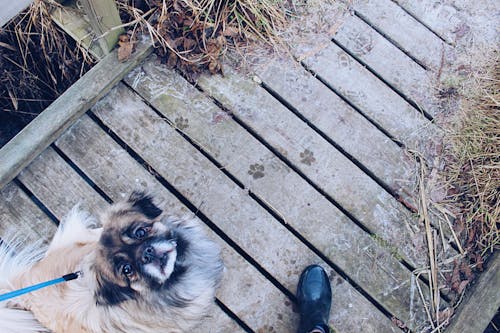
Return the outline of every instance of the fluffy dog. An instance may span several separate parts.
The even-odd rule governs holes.
[[[78,279],[42,289],[0,304],[0,331],[25,333],[42,332],[47,328],[56,333],[151,332],[186,332],[196,326],[209,312],[214,300],[215,290],[220,281],[223,269],[219,248],[205,236],[200,225],[193,219],[178,219],[165,217],[149,196],[135,191],[127,201],[112,205],[101,217],[102,228],[95,228],[96,221],[93,217],[77,208],[73,209],[58,229],[46,253],[42,255],[35,250],[37,245],[21,249],[17,243],[5,239],[0,248],[0,290],[5,292],[62,276],[71,272],[82,271],[82,276]]]

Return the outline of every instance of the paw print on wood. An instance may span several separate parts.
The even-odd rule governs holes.
[[[188,119],[181,117],[179,117],[174,120],[176,128],[180,129],[181,131],[189,127],[188,120]]]
[[[300,153],[301,162],[309,166],[316,161],[315,157],[313,152],[307,149],[305,149],[304,152]]]
[[[342,51],[341,51],[337,53],[337,57],[341,66],[344,67],[350,67],[352,63],[352,58],[346,53]]]
[[[353,45],[353,51],[356,55],[361,56],[366,54],[370,52],[373,48],[373,38],[371,34],[369,33],[365,33],[363,34],[359,33],[352,39],[354,44]]]
[[[255,179],[263,178],[265,175],[264,170],[265,170],[263,165],[257,164],[253,164],[249,166],[248,174],[251,175]]]

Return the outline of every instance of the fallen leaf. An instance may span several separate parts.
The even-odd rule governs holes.
[[[465,280],[461,282],[458,287],[457,292],[460,294],[464,291],[465,287],[469,284],[469,280]]]
[[[454,313],[454,309],[451,307],[449,307],[442,311],[439,311],[438,314],[438,319],[439,323],[447,323],[451,317]]]
[[[129,59],[133,51],[133,43],[130,39],[128,35],[124,34],[123,34],[119,36],[119,40],[118,42],[119,46],[118,51],[118,59],[121,63]]]
[[[166,63],[168,68],[172,69],[173,68],[176,66],[178,59],[177,55],[174,52],[170,51],[168,56],[167,63]]]

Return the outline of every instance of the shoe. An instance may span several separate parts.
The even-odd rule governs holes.
[[[305,333],[310,332],[315,329],[322,330],[326,333],[329,333],[328,323],[331,305],[332,295],[330,283],[327,275],[324,269],[318,265],[310,265],[301,274],[297,289],[297,298],[300,315],[299,333]]]

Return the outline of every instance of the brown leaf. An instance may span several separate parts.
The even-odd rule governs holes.
[[[235,38],[239,36],[240,33],[238,28],[234,27],[227,26],[223,29],[222,34],[223,36]]]
[[[470,280],[473,276],[472,270],[471,269],[469,265],[464,262],[463,264],[462,262],[460,269],[461,273],[465,275],[466,279]]]
[[[465,288],[469,283],[469,280],[465,280],[461,282],[458,287],[457,291],[460,295],[462,293]]]
[[[221,70],[221,66],[220,62],[216,59],[212,59],[209,64],[208,68],[211,74],[215,74],[219,72]]]
[[[118,46],[119,44],[118,53],[118,59],[121,63],[129,59],[133,51],[134,45],[132,41],[130,41],[129,35],[123,34],[119,36]]]
[[[438,320],[440,323],[447,322],[448,322],[451,317],[454,313],[454,311],[453,307],[449,307],[442,311],[439,311],[438,314]]]
[[[451,281],[450,282],[452,290],[457,291],[459,287],[460,281],[461,281],[460,276],[459,264],[455,261],[454,264],[453,272],[451,277]]]
[[[479,271],[483,271],[483,266],[484,262],[482,257],[478,252],[476,255],[476,266]]]
[[[170,51],[168,56],[167,63],[167,67],[171,69],[175,67],[177,63],[178,59],[178,57],[174,52]]]
[[[193,49],[196,45],[196,42],[192,39],[188,38],[184,38],[183,45],[184,51]]]
[[[395,317],[392,317],[391,320],[393,324],[402,329],[406,329],[407,327],[401,320]]]

